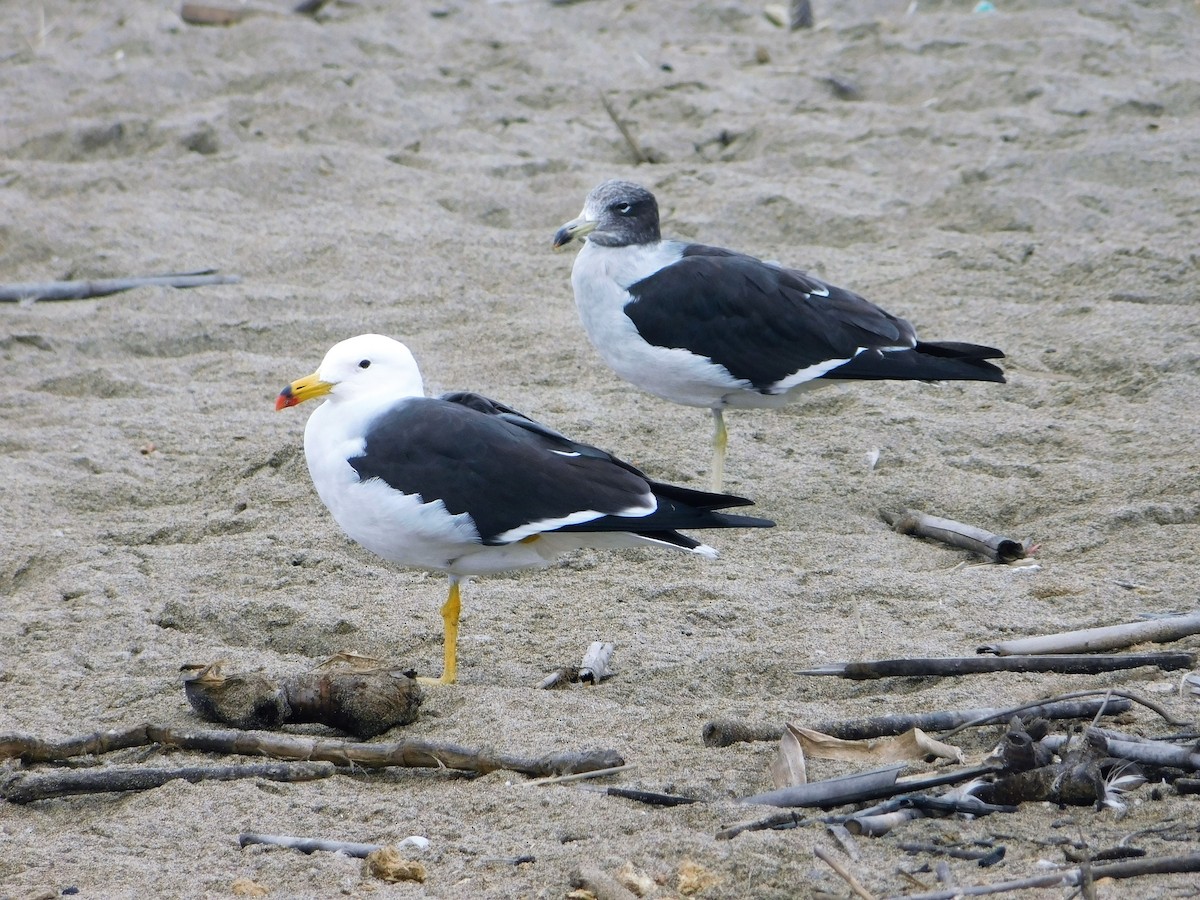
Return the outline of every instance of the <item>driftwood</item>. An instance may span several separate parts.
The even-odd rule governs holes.
[[[1103,865],[1088,865],[1032,877],[985,885],[966,886],[958,885],[942,890],[918,894],[903,895],[903,900],[951,900],[959,896],[975,896],[1044,887],[1077,887],[1089,879],[1093,882],[1105,879],[1121,880],[1148,875],[1200,872],[1200,852],[1181,856],[1136,859]]]
[[[834,676],[858,680],[864,680],[888,677],[949,676],[1001,672],[1054,672],[1064,674],[1091,674],[1149,666],[1171,671],[1196,666],[1196,653],[1175,652],[1091,655],[1056,654],[1009,656],[990,656],[935,658],[910,658],[840,663],[799,671],[799,675],[818,676]]]
[[[430,767],[482,773],[503,769],[538,777],[590,771],[624,765],[624,761],[615,750],[552,753],[537,757],[522,757],[486,749],[476,750],[449,743],[410,739],[392,743],[367,744],[264,732],[176,728],[148,724],[121,731],[100,732],[53,743],[22,734],[0,734],[0,760],[18,758],[25,762],[59,761],[75,756],[156,744],[184,750],[237,754],[289,760],[326,761],[338,766],[364,768],[405,767]]]
[[[238,839],[239,846],[243,848],[255,844],[277,846],[295,850],[307,854],[318,852],[333,852],[359,858],[364,858],[371,854],[384,849],[387,845],[369,844],[278,835],[251,833],[241,833]],[[411,847],[421,850],[427,849],[429,843],[427,839],[420,837],[409,837],[394,845],[399,849]]]
[[[1188,636],[1200,633],[1200,611],[1192,613],[1112,626],[1107,626],[988,644],[979,647],[977,652],[1005,656],[1022,654],[1087,653],[1120,649],[1140,643],[1166,643]]]
[[[652,792],[637,789],[618,787],[605,788],[605,793],[610,796],[614,796],[632,800],[650,805],[667,807],[692,804],[700,801],[696,798],[687,797],[678,795]]]
[[[274,781],[297,782],[316,780],[332,776],[338,769],[331,763],[261,763],[230,766],[211,766],[164,768],[101,767],[84,769],[69,769],[47,772],[17,772],[0,786],[0,797],[11,803],[19,804],[72,795],[151,790],[178,778],[193,783],[204,781],[225,781],[249,778],[262,778]]]
[[[997,535],[982,529],[947,519],[910,510],[897,513],[880,509],[880,514],[884,521],[898,533],[933,539],[961,549],[966,549],[994,562],[1007,563],[1024,559],[1028,552],[1030,544]]]
[[[967,781],[995,771],[994,767],[982,766],[902,780],[898,777],[907,764],[901,763],[870,771],[766,792],[742,799],[740,803],[786,807],[831,807],[926,790],[931,787]]]
[[[1077,701],[1040,701],[1034,705],[1011,709],[985,708],[912,714],[902,714],[819,723],[813,726],[815,730],[846,740],[860,740],[903,733],[915,727],[930,733],[946,730],[967,724],[980,725],[1006,721],[1016,712],[1052,719],[1093,718],[1102,711],[1104,715],[1116,715],[1130,710],[1132,702],[1124,698],[1115,700],[1092,699]],[[702,738],[705,745],[711,747],[724,747],[739,742],[778,740],[784,733],[784,727],[764,724],[753,724],[730,720],[713,720],[703,725]]]
[[[357,668],[301,673],[281,678],[271,678],[262,674],[224,674],[216,664],[199,667],[184,680],[185,696],[201,718],[243,729],[272,729],[287,723],[321,723],[346,732],[360,739],[372,738],[396,726],[409,724],[416,720],[423,695],[415,679],[394,667]]]
[[[0,285],[0,302],[63,301],[105,296],[145,286],[165,286],[179,288],[240,283],[240,277],[216,274],[212,269],[199,272],[105,279],[20,283]]]

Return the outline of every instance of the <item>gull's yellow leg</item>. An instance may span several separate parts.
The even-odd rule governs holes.
[[[456,683],[456,668],[458,627],[461,609],[460,594],[460,579],[451,575],[448,599],[441,609],[444,625],[444,666],[442,676],[436,679],[424,677],[417,679],[424,683],[446,685]]]
[[[720,407],[711,409],[713,420],[713,455],[711,477],[711,490],[720,493],[723,489],[723,477],[728,435],[723,416],[723,411]]]

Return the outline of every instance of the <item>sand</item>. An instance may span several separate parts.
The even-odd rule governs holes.
[[[1009,703],[1109,684],[1146,693],[1186,720],[1198,711],[1172,675],[1145,669],[1109,676],[1007,675],[849,682],[796,675],[798,669],[846,659],[970,654],[982,642],[1194,608],[1200,529],[1200,334],[1196,312],[1200,30],[1195,3],[1079,4],[1008,0],[981,14],[968,2],[816,4],[817,29],[793,34],[772,25],[757,2],[336,2],[319,17],[257,15],[226,29],[184,25],[175,2],[49,2],[0,5],[0,272],[5,283],[218,269],[242,283],[180,291],[153,287],[93,300],[0,306],[0,729],[54,738],[147,722],[199,726],[181,691],[179,666],[224,659],[231,669],[299,672],[341,649],[373,654],[431,674],[440,669],[442,578],[389,568],[343,538],[311,488],[300,444],[307,407],[275,413],[273,396],[340,339],[369,330],[404,339],[422,364],[430,391],[477,389],[671,482],[707,485],[708,415],[640,394],[603,367],[578,324],[568,280],[572,253],[551,253],[550,238],[602,178],[630,177],[657,192],[667,231],[805,267],[912,320],[924,338],[988,343],[1006,351],[1009,384],[886,384],[827,390],[788,410],[732,412],[727,488],[754,498],[777,529],[711,534],[718,561],[651,552],[582,552],[547,570],[481,580],[466,591],[458,686],[430,691],[418,723],[380,738],[419,737],[526,754],[594,747],[618,749],[634,769],[602,782],[703,798],[694,806],[659,810],[576,786],[533,787],[509,772],[477,778],[420,769],[299,784],[210,783],[0,807],[0,896],[225,897],[246,878],[278,897],[563,897],[581,865],[613,874],[627,863],[654,880],[653,896],[678,896],[681,870],[703,872],[701,897],[794,897],[847,888],[811,851],[827,845],[879,896],[915,889],[906,876],[939,858],[902,852],[902,841],[995,840],[1008,848],[998,867],[949,860],[962,885],[1036,875],[1072,841],[1100,851],[1134,831],[1195,820],[1195,802],[1141,788],[1125,813],[1026,804],[1016,816],[918,821],[882,839],[860,839],[853,863],[818,826],[716,840],[719,828],[769,812],[734,800],[769,788],[770,743],[704,748],[700,728],[715,717],[771,723]],[[964,553],[889,532],[877,510],[910,506],[1039,542],[1039,571],[972,565]],[[425,835],[426,883],[386,886],[345,856],[237,847],[242,830],[380,843]],[[546,671],[578,660],[591,640],[614,641],[617,676],[597,687],[537,691]],[[1192,875],[1100,887],[1100,895],[1183,896]],[[1167,830],[1131,840],[1155,856],[1196,849]],[[654,161],[637,165],[600,99],[607,98]],[[123,752],[107,762],[205,763],[202,754]],[[961,738],[969,758],[982,758],[1000,732],[993,728]],[[1171,730],[1144,711],[1121,726],[1148,735]],[[842,774],[845,764],[813,761],[812,778]],[[838,95],[830,77],[855,85],[858,99]]]

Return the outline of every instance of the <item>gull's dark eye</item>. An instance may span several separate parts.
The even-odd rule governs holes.
[[[371,365],[371,361],[368,359],[364,359],[359,362],[358,366],[362,369],[367,369]]]
[[[623,215],[628,215],[632,210],[632,205],[626,201],[615,206],[617,212]]]

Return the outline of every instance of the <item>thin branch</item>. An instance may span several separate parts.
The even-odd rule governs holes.
[[[1015,706],[1006,711],[1005,719],[1022,712],[1033,710],[1041,705],[1098,696],[1103,697],[1115,696],[1137,703],[1155,712],[1169,724],[1179,726],[1185,726],[1191,724],[1186,721],[1174,719],[1163,706],[1131,692],[1114,688],[1076,691]],[[979,721],[969,721],[955,727],[939,735],[939,739],[946,740],[959,732],[983,723]],[[1109,709],[1113,708],[1113,704],[1109,701]]]
[[[212,269],[197,272],[138,277],[86,280],[22,283],[0,285],[0,302],[22,302],[74,300],[105,296],[145,286],[165,286],[179,288],[240,283],[240,277],[215,274]]]
[[[652,162],[650,157],[636,140],[627,126],[619,116],[611,102],[604,94],[600,92],[599,97],[605,110],[617,128],[631,150],[636,164],[648,163]]]
[[[874,895],[868,891],[854,875],[820,846],[815,846],[814,854],[833,869],[848,885],[853,893],[863,900],[875,900]]]

